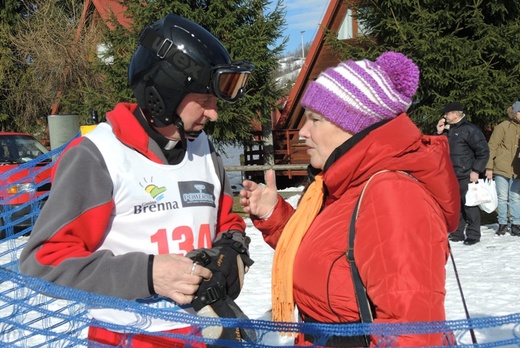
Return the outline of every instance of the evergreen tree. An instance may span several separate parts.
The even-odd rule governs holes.
[[[113,64],[100,66],[108,77],[107,84],[113,87],[113,102],[122,101],[135,101],[127,81],[127,71],[131,56],[137,45],[137,35],[143,28],[170,13],[175,13],[197,22],[220,39],[234,60],[247,60],[253,63],[255,68],[247,86],[247,94],[241,101],[231,104],[219,101],[219,119],[216,124],[210,123],[205,130],[220,144],[241,144],[252,140],[250,134],[251,126],[254,121],[265,122],[270,121],[270,115],[282,93],[274,82],[274,73],[277,67],[277,58],[283,49],[283,44],[275,46],[276,40],[281,36],[284,23],[284,8],[279,1],[271,12],[266,11],[271,1],[263,0],[245,0],[181,1],[159,0],[147,3],[144,7],[141,1],[126,0],[122,2],[128,9],[125,15],[133,20],[130,32],[114,20],[115,29],[106,32],[108,53],[114,60]]]
[[[31,132],[39,137],[45,137],[47,115],[49,115],[60,91],[61,95],[58,113],[65,114],[77,114],[88,118],[88,110],[84,106],[93,104],[103,93],[103,77],[93,69],[93,60],[97,43],[101,41],[100,31],[93,26],[85,26],[78,36],[78,29],[83,8],[83,0],[62,0],[56,1],[34,0],[13,2],[19,4],[19,14],[10,24],[5,43],[9,46],[7,56],[2,56],[13,67],[6,79],[8,88],[4,90],[6,120],[4,124],[7,130]]]
[[[520,98],[520,4],[520,0],[494,0],[482,1],[452,0],[448,1],[428,0],[350,0],[350,5],[356,13],[365,36],[346,42],[340,42],[330,33],[328,39],[335,52],[344,58],[376,58],[382,51],[391,50],[401,52],[412,58],[421,70],[420,86],[409,114],[425,133],[433,133],[443,105],[453,101],[461,101],[466,107],[466,114],[469,120],[486,129],[495,125],[507,116],[506,109]]]
[[[16,31],[15,25],[20,19],[24,13],[24,7],[20,0],[1,0],[0,3],[0,118],[1,130],[6,130],[11,129],[13,118],[16,113],[16,105],[11,102],[8,97],[9,92],[18,79],[21,73],[20,67],[16,65],[13,55],[15,48],[11,42],[10,38]]]

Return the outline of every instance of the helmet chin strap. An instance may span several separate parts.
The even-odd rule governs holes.
[[[202,130],[198,131],[191,131],[187,132],[184,127],[184,124],[180,116],[176,115],[173,122],[173,125],[178,129],[183,145],[186,145],[186,141],[187,141],[186,135],[191,138],[197,138],[202,132]]]
[[[175,114],[173,118],[172,124],[178,129],[182,144],[185,149],[187,140],[186,135],[191,139],[197,138],[202,132],[202,130],[198,131],[191,131],[187,132],[184,127],[184,123],[179,115]],[[143,112],[144,115],[148,122],[153,128],[158,127],[160,128],[165,126],[161,121],[147,112]]]

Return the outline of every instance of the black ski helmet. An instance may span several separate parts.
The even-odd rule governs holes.
[[[161,127],[174,123],[177,117],[176,109],[185,96],[189,93],[209,93],[214,95],[218,98],[230,102],[235,102],[243,96],[246,83],[253,69],[253,65],[246,61],[232,62],[227,51],[218,39],[201,26],[186,18],[173,14],[168,14],[164,18],[145,28],[141,33],[139,39],[139,46],[133,56],[129,68],[129,82],[139,106],[152,124]]]

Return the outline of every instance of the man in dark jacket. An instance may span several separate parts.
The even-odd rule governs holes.
[[[465,206],[465,196],[470,182],[478,182],[479,176],[485,172],[487,162],[489,158],[489,148],[484,135],[478,127],[467,120],[464,113],[464,106],[459,102],[453,102],[445,105],[442,111],[444,117],[437,123],[437,133],[447,135],[450,147],[450,155],[455,172],[459,182],[461,199],[461,210],[459,226],[455,232],[450,234],[449,239],[454,242],[463,241],[465,245],[472,245],[478,243],[481,237],[480,228],[480,210],[478,206]]]

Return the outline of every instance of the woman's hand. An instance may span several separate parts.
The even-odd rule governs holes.
[[[278,201],[278,196],[275,178],[275,174],[274,170],[268,170],[265,176],[266,184],[258,184],[249,180],[245,180],[242,184],[244,188],[240,192],[241,200],[240,198],[240,203],[246,213],[262,218],[268,218],[273,210]]]

